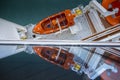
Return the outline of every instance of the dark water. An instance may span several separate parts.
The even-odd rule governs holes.
[[[87,80],[85,76],[80,76],[77,74],[71,71],[67,71],[54,65],[47,62],[43,60],[36,55],[32,54],[33,55],[27,54],[23,52],[0,60],[0,80]],[[71,9],[79,5],[80,4],[87,5],[90,0],[0,0],[0,18],[3,18],[16,23],[24,26],[25,25],[32,23],[34,24],[41,20],[42,19],[54,13],[60,12],[61,11],[65,9]],[[99,80],[98,78],[97,80]]]
[[[80,4],[86,5],[88,4],[90,0],[68,0],[70,1],[66,0],[0,0],[0,17],[11,21],[21,25],[26,25],[31,23],[35,23],[34,24],[41,20],[42,19],[46,17],[51,15],[52,14],[59,12],[66,9],[71,9],[79,5]]]

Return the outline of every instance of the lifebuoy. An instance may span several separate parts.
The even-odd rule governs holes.
[[[107,16],[106,19],[111,25],[115,25],[120,23],[120,0],[103,0],[102,2],[102,6],[109,11],[111,11],[116,8],[118,9],[118,13],[117,13],[113,16],[114,15]]]

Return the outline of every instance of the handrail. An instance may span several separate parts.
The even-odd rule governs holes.
[[[88,47],[120,47],[120,43],[118,42],[88,42],[77,40],[0,40],[0,45],[27,45],[42,46],[73,46]]]

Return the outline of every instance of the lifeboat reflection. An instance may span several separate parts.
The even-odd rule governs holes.
[[[69,69],[72,63],[73,64],[74,64],[73,59],[74,55],[65,50],[64,50],[60,48],[52,47],[48,47],[36,46],[38,47],[33,47],[33,48],[35,52],[36,53],[42,58],[47,61],[62,67],[65,69]]]
[[[106,63],[113,66],[117,69],[117,72],[116,73],[112,72],[114,71],[108,70],[104,72],[103,72],[101,76],[102,80],[120,80],[120,57],[110,54],[106,56],[108,57],[106,58],[105,59],[105,63]]]

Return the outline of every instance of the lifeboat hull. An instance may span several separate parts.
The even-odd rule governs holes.
[[[74,25],[74,17],[75,17],[71,12],[70,10],[67,10],[63,11],[57,14],[55,14],[40,21],[33,29],[33,33],[40,34],[47,34],[54,33],[61,30],[69,27],[73,25]]]

